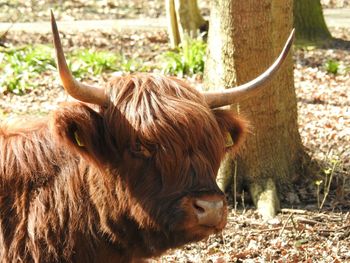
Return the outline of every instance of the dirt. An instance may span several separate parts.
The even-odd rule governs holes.
[[[99,19],[100,20],[111,19],[134,18],[157,18],[165,15],[165,0],[133,0],[129,1],[121,0],[108,1],[78,0],[71,1],[55,0],[33,0],[29,1],[13,0],[3,0],[0,4],[1,13],[0,14],[0,22],[8,22],[12,21],[21,22],[48,21],[49,19],[49,10],[52,9],[57,13],[57,19],[66,21]],[[202,0],[198,2],[202,8],[204,14],[208,14],[209,12],[208,6],[209,0]]]
[[[97,19],[101,20],[110,19],[135,18],[157,18],[165,16],[165,0],[130,0],[132,1],[118,0],[111,1],[105,0],[101,1],[87,0],[76,0],[72,1],[54,0],[33,0],[29,1],[13,0],[3,0],[0,4],[0,22],[28,22],[49,21],[49,10],[52,9],[58,14],[58,20],[64,20],[68,21],[79,20],[92,20]],[[350,0],[321,0],[323,8],[343,8],[350,7]],[[197,3],[205,16],[209,14],[209,0],[201,0]]]

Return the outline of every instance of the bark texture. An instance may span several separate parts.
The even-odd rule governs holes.
[[[197,0],[166,0],[166,10],[168,22],[168,29],[170,40],[171,46],[174,47],[178,46],[185,38],[187,35],[192,38],[196,38],[199,32],[208,30],[208,23],[202,16],[198,7]]]
[[[323,40],[327,40],[331,39],[331,35],[328,29],[324,18],[321,4],[319,0],[294,0],[294,26],[296,29],[296,36],[298,40],[305,41],[311,41],[311,42]]]
[[[258,96],[242,102],[238,105],[232,105],[233,109],[248,118],[251,124],[251,133],[248,137],[238,160],[237,174],[238,190],[244,185],[248,185],[253,201],[264,218],[268,219],[273,217],[279,209],[279,193],[292,189],[292,182],[298,178],[298,172],[304,152],[298,131],[296,98],[294,88],[292,55],[290,55],[285,62],[274,80],[268,83],[263,91]],[[262,0],[258,1],[250,0],[241,1],[237,0],[212,0],[210,24],[208,39],[208,57],[205,75],[206,86],[212,89],[235,86],[247,82],[260,74],[271,65],[281,50],[292,28],[293,18],[293,5],[292,0]],[[227,158],[220,170],[218,181],[222,189],[227,186],[220,182],[230,182],[227,177],[232,175],[234,165],[232,159]]]

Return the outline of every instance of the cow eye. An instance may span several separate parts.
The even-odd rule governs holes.
[[[151,151],[144,146],[141,142],[137,141],[135,144],[135,145],[131,151],[132,151],[132,153],[138,156],[144,157],[148,158],[152,156],[152,155]]]

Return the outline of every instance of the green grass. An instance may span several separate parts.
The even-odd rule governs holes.
[[[54,57],[54,51],[52,46],[40,45],[31,46],[29,45],[18,48],[0,48],[0,92],[10,92],[21,95],[36,88],[42,80],[42,75],[53,75],[57,72]],[[140,58],[129,58],[120,54],[116,54],[112,52],[84,49],[76,52],[66,54],[68,65],[72,72],[74,77],[79,80],[98,76],[104,73],[109,73],[117,71],[124,72],[149,71],[158,66],[147,66]],[[166,52],[161,58],[161,61],[156,62],[165,74],[173,74],[182,77],[185,75],[202,74],[204,70],[205,57],[206,53],[206,42],[199,40],[187,39],[184,43],[178,50]]]
[[[26,46],[19,48],[0,48],[0,92],[11,92],[17,94],[24,94],[28,91],[33,89],[38,86],[38,82],[41,78],[42,74],[53,74],[56,70],[54,58],[54,52],[52,46],[39,45],[34,46]],[[102,72],[109,72],[120,71],[124,72],[145,71],[150,69],[144,65],[140,59],[128,58],[122,55],[113,53],[112,52],[91,50],[85,49],[71,54],[67,54],[67,62],[75,78],[80,79],[101,75]]]
[[[327,73],[337,75],[344,75],[349,73],[350,71],[350,66],[345,64],[343,61],[333,60],[334,59],[330,59],[328,60],[327,60],[324,66],[324,67],[327,72]]]
[[[126,56],[105,51],[82,50],[67,56],[67,62],[75,78],[85,78],[89,76],[98,76],[105,72],[112,72],[119,71],[124,72],[147,71],[151,69],[144,66],[140,59],[132,58],[127,58]]]
[[[168,74],[173,74],[181,77],[184,75],[203,74],[205,61],[206,51],[207,44],[203,40],[199,39],[193,39],[187,38],[181,46],[177,50],[173,51],[169,51],[164,54],[161,58],[162,62],[161,63],[163,73]]]
[[[339,71],[340,63],[337,61],[331,59],[329,60],[325,63],[326,71],[329,73],[331,73],[335,75],[340,72]]]
[[[35,47],[27,46],[20,48],[4,48],[0,49],[0,69],[1,73],[0,78],[0,92],[9,91],[17,94],[21,94],[25,93],[27,89],[31,89],[35,84],[36,80],[43,72],[52,70],[56,67],[54,65],[54,60],[51,55],[51,48],[40,45]]]
[[[90,50],[82,50],[67,56],[67,61],[70,68],[74,76],[78,78],[82,78],[88,75],[96,76],[101,74],[102,72],[111,71],[117,71],[117,56],[114,54],[109,52],[101,51],[98,52]]]

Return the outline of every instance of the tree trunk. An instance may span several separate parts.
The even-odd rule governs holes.
[[[192,38],[196,38],[199,32],[208,30],[208,22],[201,16],[200,11],[198,7],[197,0],[166,0],[166,10],[168,22],[168,29],[171,46],[174,47],[178,46],[185,38],[186,34]]]
[[[296,29],[296,38],[302,42],[309,42],[322,41],[331,39],[331,35],[329,31],[325,22],[320,1],[321,0],[294,0],[294,26]]]
[[[175,5],[174,0],[165,0],[166,2],[166,10],[168,25],[168,31],[170,42],[171,47],[174,48],[179,45],[180,41],[180,36],[175,9]]]
[[[238,159],[237,174],[240,186],[233,186],[239,189],[244,185],[248,185],[251,196],[261,215],[266,219],[274,217],[279,208],[279,195],[277,191],[285,193],[287,189],[292,194],[292,181],[296,179],[304,154],[297,123],[297,109],[293,75],[293,66],[292,55],[289,56],[273,81],[269,82],[259,95],[242,102],[238,105],[231,105],[232,109],[245,116],[251,123],[251,134],[249,135]],[[247,0],[243,1],[235,0],[213,0],[211,7],[210,25],[208,39],[208,59],[206,65],[205,79],[207,87],[230,87],[244,83],[252,79],[269,67],[279,54],[292,28],[292,0]],[[218,182],[229,182],[227,175],[232,176],[234,166],[232,159],[227,158],[221,168],[218,177]],[[225,188],[225,184],[221,184],[220,188]],[[296,195],[292,196],[297,200]]]

